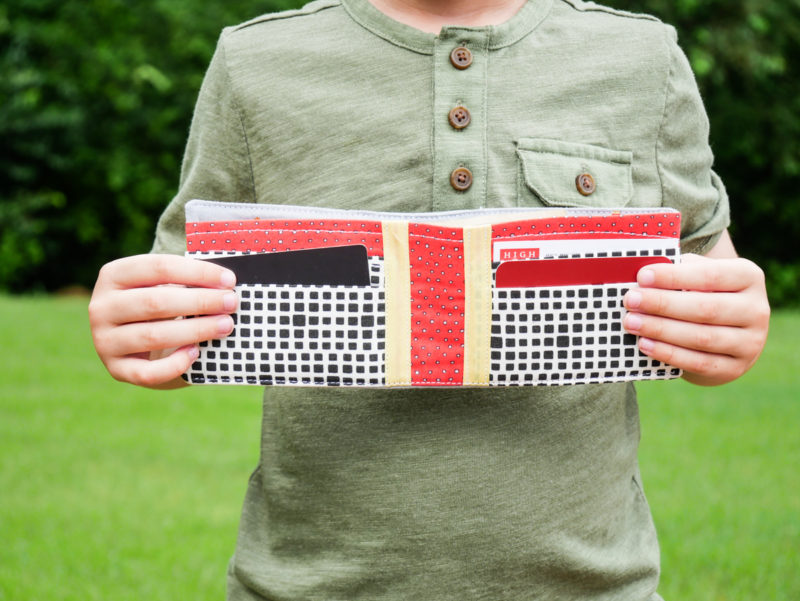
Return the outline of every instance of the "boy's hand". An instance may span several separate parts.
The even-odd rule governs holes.
[[[623,300],[628,311],[623,322],[626,331],[639,336],[639,348],[647,355],[684,370],[684,378],[696,384],[715,385],[732,381],[746,372],[758,358],[766,341],[770,313],[763,273],[753,262],[739,258],[711,258],[687,254],[679,265],[657,264],[643,268],[638,274],[639,287],[630,289]],[[721,255],[713,252],[709,256],[730,256],[727,252]]]
[[[230,313],[235,311],[238,302],[234,292],[235,276],[231,271],[211,263],[172,255],[140,255],[107,263],[100,271],[89,306],[89,316],[96,351],[114,379],[152,388],[172,388],[185,384],[179,377],[198,356],[197,342],[228,336],[234,326]],[[203,316],[186,320],[178,319],[187,316]]]

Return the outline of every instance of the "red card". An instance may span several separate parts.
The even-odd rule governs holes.
[[[662,256],[637,257],[551,259],[502,262],[497,268],[495,284],[497,288],[520,288],[552,286],[597,285],[618,283],[635,282],[638,270],[647,265],[657,263],[671,263],[669,258]]]

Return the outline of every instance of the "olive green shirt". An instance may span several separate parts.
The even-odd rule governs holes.
[[[712,169],[707,120],[688,62],[676,44],[675,30],[649,17],[624,13],[577,0],[529,0],[509,22],[491,27],[447,27],[434,36],[390,20],[365,0],[318,0],[299,10],[264,16],[224,31],[200,93],[187,147],[179,191],[159,222],[154,252],[184,252],[184,203],[191,198],[409,212],[489,207],[538,206],[673,207],[682,211],[682,247],[685,252],[708,251],[728,224],[728,197]],[[638,411],[633,385],[611,384],[546,388],[365,390],[268,388],[265,393],[260,461],[247,490],[237,546],[228,574],[228,599],[337,600],[658,600],[659,548],[637,467]],[[449,175],[461,166],[470,169],[474,181],[467,191],[454,190]],[[447,116],[456,105],[468,109],[472,121],[463,130],[452,127]],[[456,68],[449,57],[456,47],[468,47],[474,60],[467,69]],[[575,179],[589,172],[597,183],[593,195],[581,195]]]

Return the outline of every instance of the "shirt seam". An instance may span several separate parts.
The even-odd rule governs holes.
[[[432,211],[436,211],[437,196],[436,192],[437,184],[437,164],[436,135],[437,131],[436,120],[434,116],[431,117],[428,131],[430,135],[431,173],[430,198],[429,205]],[[431,95],[430,102],[431,112],[433,112],[433,107],[435,106],[438,80],[437,73],[440,68],[434,52],[431,52],[430,59],[432,63],[430,70],[431,78],[431,82],[429,90]]]
[[[378,31],[353,10],[344,3],[340,3],[340,5],[354,22],[371,33],[397,46],[422,55],[428,55],[432,56],[435,54],[433,47],[429,48],[418,47],[410,43],[404,41],[382,30]]]
[[[531,35],[540,28],[545,21],[550,17],[553,12],[555,4],[555,0],[549,0],[547,9],[542,12],[537,21],[531,25],[531,27],[521,31],[515,36],[499,42],[492,42],[494,35],[490,36],[489,41],[488,50],[493,51],[512,46],[520,42],[525,38]],[[492,27],[493,34],[497,27]]]
[[[526,37],[530,35],[549,17],[552,11],[556,0],[538,0],[546,4],[546,9],[542,9],[540,14],[536,15],[536,20],[530,15],[531,22],[529,27],[524,27],[512,37],[504,38],[495,41],[499,31],[503,30],[504,25],[496,26],[476,27],[460,26],[448,26],[442,31],[449,35],[461,31],[472,33],[477,29],[481,29],[488,40],[487,50],[494,51],[517,44]],[[434,42],[430,45],[426,43],[421,45],[398,37],[385,29],[376,27],[373,23],[365,19],[345,2],[340,1],[342,7],[356,24],[392,44],[419,54],[428,55],[435,55],[435,40],[441,38],[441,34],[430,34]]]
[[[489,71],[490,67],[489,62],[491,58],[491,53],[487,46],[487,51],[485,55],[486,64],[483,70],[483,113],[482,118],[483,122],[482,135],[482,160],[484,168],[483,187],[480,203],[480,209],[488,205],[489,176],[490,172],[489,165],[489,151],[488,147],[489,143],[488,135],[489,103],[488,93],[489,81]]]
[[[663,108],[660,122],[656,134],[654,148],[654,156],[659,185],[659,189],[661,197],[661,205],[664,206],[666,195],[662,167],[659,158],[659,152],[663,131],[666,124],[669,105],[671,83],[673,79],[675,70],[673,62],[672,55],[669,45],[668,35],[664,35],[662,41],[665,46],[669,68],[665,79]]]
[[[223,63],[225,71],[225,75],[230,91],[231,99],[231,103],[238,118],[244,143],[245,152],[250,174],[250,184],[252,196],[252,202],[257,202],[257,196],[254,169],[247,132],[244,120],[244,113],[238,100],[235,91],[235,87],[231,77],[225,45],[223,40],[221,48]]]
[[[637,20],[642,20],[661,23],[662,21],[655,16],[644,13],[638,13],[616,9],[610,7],[594,4],[596,3],[584,3],[578,4],[573,0],[560,0],[579,12],[587,13],[592,12],[603,13],[615,16]]]
[[[265,14],[228,28],[233,32],[237,32],[256,25],[289,19],[297,17],[302,17],[313,16],[324,10],[341,6],[340,0],[330,0],[326,2],[319,0],[298,9]]]

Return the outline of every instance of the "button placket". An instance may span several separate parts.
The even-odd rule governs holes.
[[[486,175],[487,171],[486,146],[485,91],[488,48],[488,31],[446,28],[436,40],[434,52],[434,122],[433,135],[434,159],[433,210],[448,210],[470,208],[479,208],[485,204]]]
[[[470,67],[473,60],[472,52],[466,46],[458,46],[451,51],[450,58],[451,64],[456,68],[462,70]]]
[[[448,116],[450,124],[454,129],[463,129],[469,125],[471,121],[471,115],[468,109],[462,106],[452,108]]]
[[[471,187],[473,179],[471,171],[464,167],[458,167],[451,172],[450,181],[451,186],[454,190],[461,191],[466,191]]]

